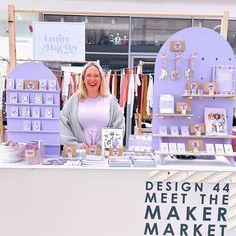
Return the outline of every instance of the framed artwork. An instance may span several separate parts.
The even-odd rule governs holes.
[[[195,124],[191,124],[190,129],[191,134],[200,135],[200,134],[204,134],[205,132],[205,127],[204,123],[193,123]]]
[[[11,106],[10,109],[10,116],[13,117],[18,117],[19,113],[18,110],[18,106]]]
[[[6,85],[7,89],[14,89],[15,87],[15,80],[12,78],[7,78],[7,87]]]
[[[45,103],[48,104],[54,104],[53,94],[49,93],[51,94],[47,93],[45,96]]]
[[[204,116],[206,132],[206,135],[227,135],[228,133],[227,126],[227,122],[226,109],[224,108],[204,108]]]
[[[31,121],[29,120],[24,120],[23,123],[23,129],[24,131],[28,131],[31,130]]]
[[[215,82],[205,82],[204,85],[204,92],[208,93],[208,94],[212,95],[218,92],[218,84]]]
[[[40,107],[32,107],[31,110],[32,108],[31,114],[32,112],[32,117],[38,118],[39,116],[40,118]]]
[[[21,96],[21,103],[29,103],[30,102],[29,99],[29,93],[22,93]]]
[[[41,129],[41,122],[38,120],[33,120],[32,123],[32,129],[35,131],[40,131]]]
[[[192,107],[192,106],[191,102],[177,102],[176,105],[176,111],[178,112],[185,113],[191,111]]]
[[[30,116],[30,107],[26,106],[22,107],[22,117],[27,118],[31,117]]]
[[[42,104],[43,102],[43,97],[41,93],[35,93],[35,104]]]
[[[36,90],[38,90],[39,86],[39,81],[35,80],[26,80],[25,79],[24,84],[25,89]]]
[[[18,97],[17,93],[13,92],[15,93],[10,93],[9,96],[9,102],[12,103],[17,103],[18,101]]]
[[[188,140],[188,142],[189,150],[193,152],[200,151],[204,150],[203,149],[203,141],[201,140]]]
[[[48,80],[48,90],[50,90],[55,91],[57,88],[57,81],[55,80]]]
[[[45,80],[39,80],[39,90],[47,90],[47,81]]]
[[[218,85],[218,93],[221,94],[235,94],[236,84],[235,86],[236,80],[236,67],[234,66],[228,66],[214,65],[212,71],[212,81],[217,83]]]
[[[24,80],[22,79],[17,79],[16,82],[16,89],[21,90],[24,88]]]
[[[47,118],[52,118],[53,116],[53,111],[52,107],[45,107],[45,112],[44,116]]]

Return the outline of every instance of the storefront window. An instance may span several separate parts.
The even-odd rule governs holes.
[[[204,27],[209,28],[216,31],[216,32],[220,33],[221,21],[222,20],[212,20],[198,19],[194,19],[193,22],[193,26],[198,27]]]
[[[132,36],[131,51],[136,52],[158,52],[161,47],[169,37],[178,31],[185,28],[191,27],[191,19],[176,19],[154,18],[132,18],[131,31]]]
[[[228,30],[228,35],[227,40],[233,49],[235,54],[236,54],[236,20],[231,20],[229,21]]]
[[[128,52],[128,41],[129,21],[128,17],[107,17],[101,16],[103,17],[97,16],[86,16],[85,20],[86,24],[86,51],[112,52],[117,52],[121,53],[124,52]]]

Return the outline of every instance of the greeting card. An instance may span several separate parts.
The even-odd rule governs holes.
[[[224,144],[224,146],[225,154],[229,154],[227,155],[233,154],[233,149],[231,144]]]
[[[17,93],[10,93],[9,96],[10,98],[9,99],[10,103],[17,103],[18,101],[17,97]]]
[[[41,129],[41,122],[38,120],[33,120],[32,123],[32,129],[35,131],[40,131]]]
[[[170,153],[177,153],[177,147],[176,143],[169,143],[169,149]]]
[[[177,143],[177,149],[178,153],[185,153],[186,152],[185,143]]]
[[[39,90],[47,90],[47,81],[45,80],[39,80]]]
[[[159,133],[162,135],[167,135],[167,126],[159,126]]]
[[[15,87],[15,80],[12,78],[7,78],[7,87],[6,85],[7,89],[14,89]]]
[[[29,93],[22,93],[21,96],[21,103],[29,103],[30,102],[29,99]]]
[[[171,135],[175,136],[179,135],[178,126],[170,126],[171,134]]]
[[[45,107],[45,112],[44,116],[47,118],[52,118],[53,116],[53,112],[52,107]]]
[[[52,90],[55,91],[56,89],[57,82],[56,84],[57,81],[55,80],[48,80],[48,90]]]
[[[189,136],[189,127],[187,126],[181,126],[181,135],[185,136]]]
[[[224,148],[223,144],[215,144],[215,146],[216,154],[223,155],[225,154],[224,149]]]
[[[42,104],[43,102],[43,97],[41,93],[35,93],[35,104]]]
[[[21,90],[24,88],[24,80],[22,79],[17,79],[16,82],[16,89]]]
[[[205,144],[206,148],[206,152],[209,154],[215,154],[215,151],[214,144],[208,143]]]
[[[24,120],[23,123],[23,129],[24,131],[28,131],[31,130],[31,121],[29,120]]]
[[[205,108],[204,111],[204,116],[206,131],[206,135],[226,135],[228,134],[227,125],[227,121],[226,112],[225,108]]]
[[[11,106],[10,109],[10,116],[13,117],[18,117],[18,107],[16,106]]]
[[[123,130],[121,129],[103,128],[102,129],[102,141],[101,145],[102,153],[103,155],[108,156],[109,154],[109,149],[112,148],[123,148]]]
[[[34,107],[30,108],[32,109],[32,117],[40,117],[40,108],[38,107]]]
[[[28,118],[29,116],[30,118],[30,107],[26,106],[28,107],[22,107],[22,117]]]
[[[53,104],[54,103],[53,94],[51,94],[47,93],[45,96],[45,103],[48,104]]]
[[[168,153],[169,152],[168,143],[160,143],[160,151],[164,153]]]

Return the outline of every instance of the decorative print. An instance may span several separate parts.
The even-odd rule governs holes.
[[[192,106],[191,102],[177,102],[176,105],[176,110],[177,112],[186,113],[188,110],[188,112],[191,111],[192,107]]]
[[[188,80],[190,80],[193,76],[194,72],[192,68],[192,62],[195,58],[196,57],[196,53],[192,53],[188,58],[188,67],[187,69],[184,73],[184,77]]]
[[[54,92],[56,89],[56,80],[48,80],[48,84],[49,90],[53,90]]]
[[[161,59],[162,63],[161,70],[159,78],[161,80],[165,80],[167,78],[168,74],[166,70],[166,65],[167,57],[166,52],[162,52],[162,56]]]
[[[17,103],[18,101],[17,97],[17,93],[11,93],[9,94],[10,100],[9,98],[10,103]]]
[[[48,118],[52,118],[53,116],[53,112],[51,107],[45,107],[45,117]]]
[[[208,82],[204,83],[204,91],[208,93],[210,94],[208,95],[213,95],[218,92],[218,84],[215,82]]]
[[[31,121],[29,120],[24,120],[23,123],[23,129],[24,131],[28,131],[31,130]]]
[[[205,133],[205,127],[204,123],[193,123],[195,124],[191,124],[190,128],[190,132],[193,134],[199,135]]]
[[[41,129],[41,122],[38,120],[34,120],[32,123],[32,127],[34,131],[40,131]]]
[[[34,90],[38,90],[39,86],[39,81],[35,80],[25,80],[24,83],[25,89]]]
[[[40,117],[40,107],[32,107],[32,117],[38,117],[36,118]]]
[[[178,61],[180,60],[181,56],[181,54],[176,54],[175,58],[174,59],[174,69],[171,73],[170,76],[173,81],[178,80],[180,77],[180,72],[178,68]]]
[[[45,102],[47,104],[53,104],[54,103],[53,98],[53,94],[50,94],[48,93],[44,96],[46,97]]]
[[[22,107],[22,117],[29,118],[30,116],[30,107]]]
[[[36,93],[35,96],[35,104],[42,104],[43,102],[43,97],[41,93]]]
[[[226,135],[228,134],[227,127],[227,123],[226,110],[223,108],[205,108],[204,111],[205,119],[206,135]]]
[[[29,93],[22,93],[21,98],[21,103],[29,103]]]
[[[11,106],[10,111],[10,116],[13,117],[18,117],[18,107],[16,106]]]
[[[190,90],[190,92],[192,95],[196,95],[200,88],[200,83],[198,82],[187,82],[186,87],[187,90]]]

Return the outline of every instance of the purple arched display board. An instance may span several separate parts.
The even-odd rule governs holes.
[[[177,126],[179,135],[181,135],[181,126],[186,126],[190,129],[191,125],[197,123],[205,123],[205,117],[208,111],[221,108],[226,111],[227,123],[227,131],[228,135],[232,134],[233,109],[234,101],[228,91],[224,94],[224,85],[219,84],[221,87],[217,93],[221,93],[223,95],[207,96],[201,96],[197,93],[202,93],[207,94],[203,90],[204,82],[212,82],[213,66],[217,65],[235,68],[236,63],[234,53],[230,45],[223,37],[213,30],[201,27],[193,27],[179,31],[168,39],[161,49],[156,59],[155,68],[154,93],[153,122],[152,121],[153,144],[153,150],[160,150],[160,143],[185,143],[186,151],[189,151],[189,139],[203,140],[203,152],[206,151],[205,143],[216,144],[227,144],[231,143],[231,138],[217,138],[209,137],[205,134],[204,138],[194,136],[188,137],[177,137],[171,134],[170,126]],[[191,117],[165,116],[160,116],[160,96],[163,94],[172,94],[174,97],[174,113],[178,113],[176,107],[177,102],[190,102],[192,107],[188,113]],[[196,91],[197,96],[182,96],[189,93],[187,86],[187,82],[200,82],[200,92]],[[174,46],[180,47],[180,41],[184,41],[184,50],[181,52],[175,52],[170,49],[172,41],[178,42]],[[170,79],[170,74],[175,69],[179,70],[180,77],[175,80]],[[191,66],[193,73],[188,80],[185,77],[185,72]],[[167,126],[167,135],[161,135],[160,128],[162,128]],[[168,76],[163,75],[162,67],[166,70]],[[235,88],[232,84],[232,93],[235,97]],[[189,58],[191,55],[193,59],[190,62]],[[176,62],[174,58],[179,58]],[[227,85],[226,91],[230,87]],[[160,77],[162,74],[162,80]]]
[[[56,157],[60,155],[60,135],[59,131],[60,109],[60,92],[56,76],[45,66],[41,63],[35,62],[27,62],[18,66],[8,75],[6,89],[6,100],[7,122],[7,140],[10,140],[23,142],[27,142],[35,140],[42,140],[45,147],[45,157]]]

